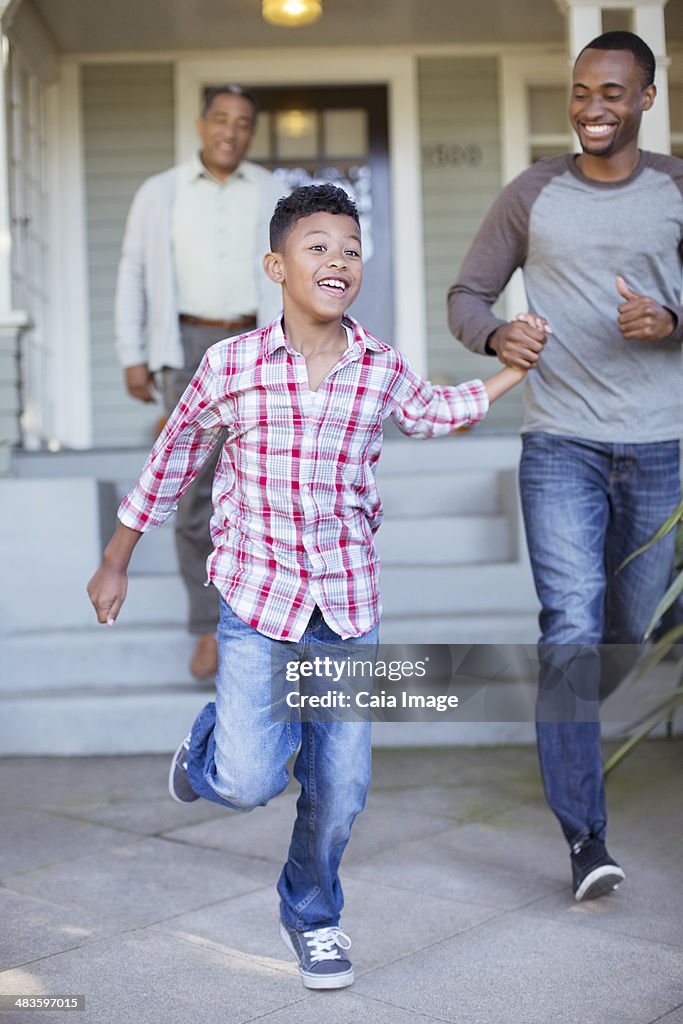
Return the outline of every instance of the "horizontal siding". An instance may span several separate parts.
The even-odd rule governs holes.
[[[82,113],[83,119],[89,285],[91,360],[94,442],[95,447],[132,446],[151,443],[161,408],[145,406],[128,398],[124,390],[122,373],[114,352],[114,297],[116,274],[125,222],[134,192],[147,177],[172,165],[174,161],[173,69],[171,64],[85,65],[82,72]]]
[[[419,102],[423,164],[422,170],[429,374],[435,380],[453,382],[494,373],[499,364],[490,358],[474,356],[453,338],[447,327],[446,294],[456,278],[464,256],[485,214],[501,188],[497,63],[491,58],[437,57],[418,60]],[[487,418],[487,429],[516,430],[521,418],[521,397],[518,389],[494,407]],[[481,160],[475,166],[463,161],[456,165],[434,166],[428,155],[437,147],[479,147]]]

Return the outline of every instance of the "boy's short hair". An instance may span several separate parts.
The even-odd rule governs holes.
[[[271,251],[281,251],[286,237],[299,220],[318,212],[348,215],[360,226],[359,216],[356,205],[345,190],[330,183],[320,185],[301,186],[293,190],[291,194],[282,197],[277,203],[270,224],[270,241]]]
[[[645,88],[654,83],[656,64],[654,53],[641,37],[629,31],[611,31],[602,34],[591,41],[578,54],[577,61],[586,50],[593,49],[606,51],[623,50],[631,52],[641,73],[642,87]]]

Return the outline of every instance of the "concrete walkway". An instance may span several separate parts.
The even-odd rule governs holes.
[[[0,1014],[8,1023],[62,1021],[144,1024],[286,1024],[429,1024],[436,1021],[472,1024],[655,1024],[683,1024],[683,740],[651,741],[634,752],[610,779],[611,849],[626,871],[626,882],[611,896],[578,906],[571,897],[567,850],[541,796],[534,751],[529,748],[377,750],[373,789],[367,811],[359,818],[342,868],[347,905],[343,923],[352,938],[357,983],[343,992],[308,993],[277,933],[276,877],[287,847],[296,794],[292,789],[264,809],[240,816],[202,802],[183,808],[166,794],[166,757],[0,760],[0,994],[86,995],[84,1013],[15,1010]]]

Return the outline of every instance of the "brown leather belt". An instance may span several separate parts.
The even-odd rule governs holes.
[[[248,315],[232,320],[217,320],[205,319],[190,315],[181,313],[179,316],[179,321],[185,324],[202,327],[209,327],[222,329],[228,331],[243,330],[247,330],[256,326],[256,317],[253,315]]]

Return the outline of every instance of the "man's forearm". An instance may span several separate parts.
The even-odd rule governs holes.
[[[506,322],[493,315],[488,303],[465,286],[457,283],[450,288],[448,295],[448,322],[451,333],[470,350],[481,355],[489,355],[494,354],[487,347],[487,341],[496,330]]]

